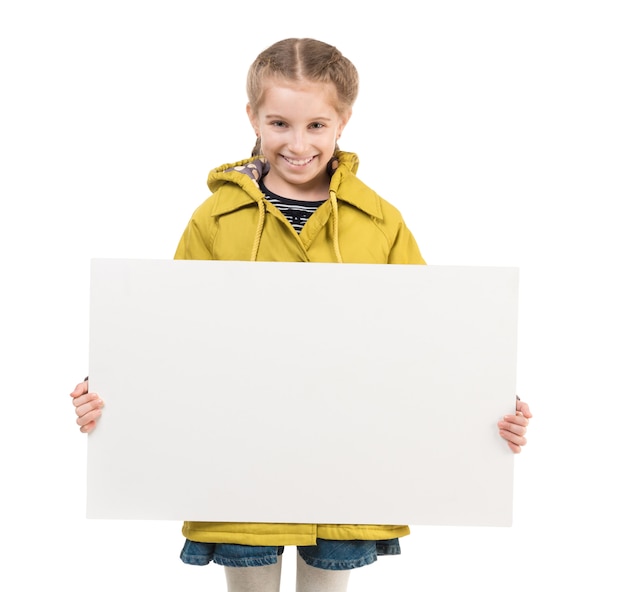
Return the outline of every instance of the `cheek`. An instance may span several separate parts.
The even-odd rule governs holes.
[[[262,132],[260,137],[261,137],[262,144],[268,147],[273,146],[277,144],[277,140],[276,135],[271,133],[266,132]]]

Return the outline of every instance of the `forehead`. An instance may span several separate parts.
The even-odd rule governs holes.
[[[331,83],[306,80],[300,81],[292,81],[276,77],[271,77],[264,82],[262,95],[259,107],[267,107],[272,104],[277,106],[281,104],[286,107],[297,105],[301,106],[324,107],[339,111],[339,103],[336,87]]]

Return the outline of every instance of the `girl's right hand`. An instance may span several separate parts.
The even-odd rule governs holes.
[[[90,393],[88,390],[88,381],[86,380],[77,385],[74,390],[70,395],[72,397],[77,417],[76,423],[79,425],[81,433],[89,433],[94,429],[101,414],[104,403],[97,393]]]

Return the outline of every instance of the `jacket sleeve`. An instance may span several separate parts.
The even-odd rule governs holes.
[[[426,263],[422,256],[417,243],[413,235],[404,222],[405,221],[401,221],[395,239],[388,256],[388,263],[393,264],[418,264],[425,265]]]
[[[173,259],[210,260],[214,259],[210,246],[209,225],[206,223],[202,224],[202,218],[198,216],[198,212],[196,212],[189,222],[179,242]]]

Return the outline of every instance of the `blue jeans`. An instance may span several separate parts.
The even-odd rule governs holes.
[[[371,564],[377,560],[377,556],[400,554],[400,541],[396,538],[382,541],[372,541],[354,540],[334,541],[317,539],[317,545],[297,547],[299,554],[308,565],[326,570],[346,570]],[[192,565],[206,565],[213,561],[218,564],[230,567],[249,567],[275,564],[284,550],[284,546],[252,546],[232,544],[193,542],[187,539],[181,552],[180,557],[183,562]]]

